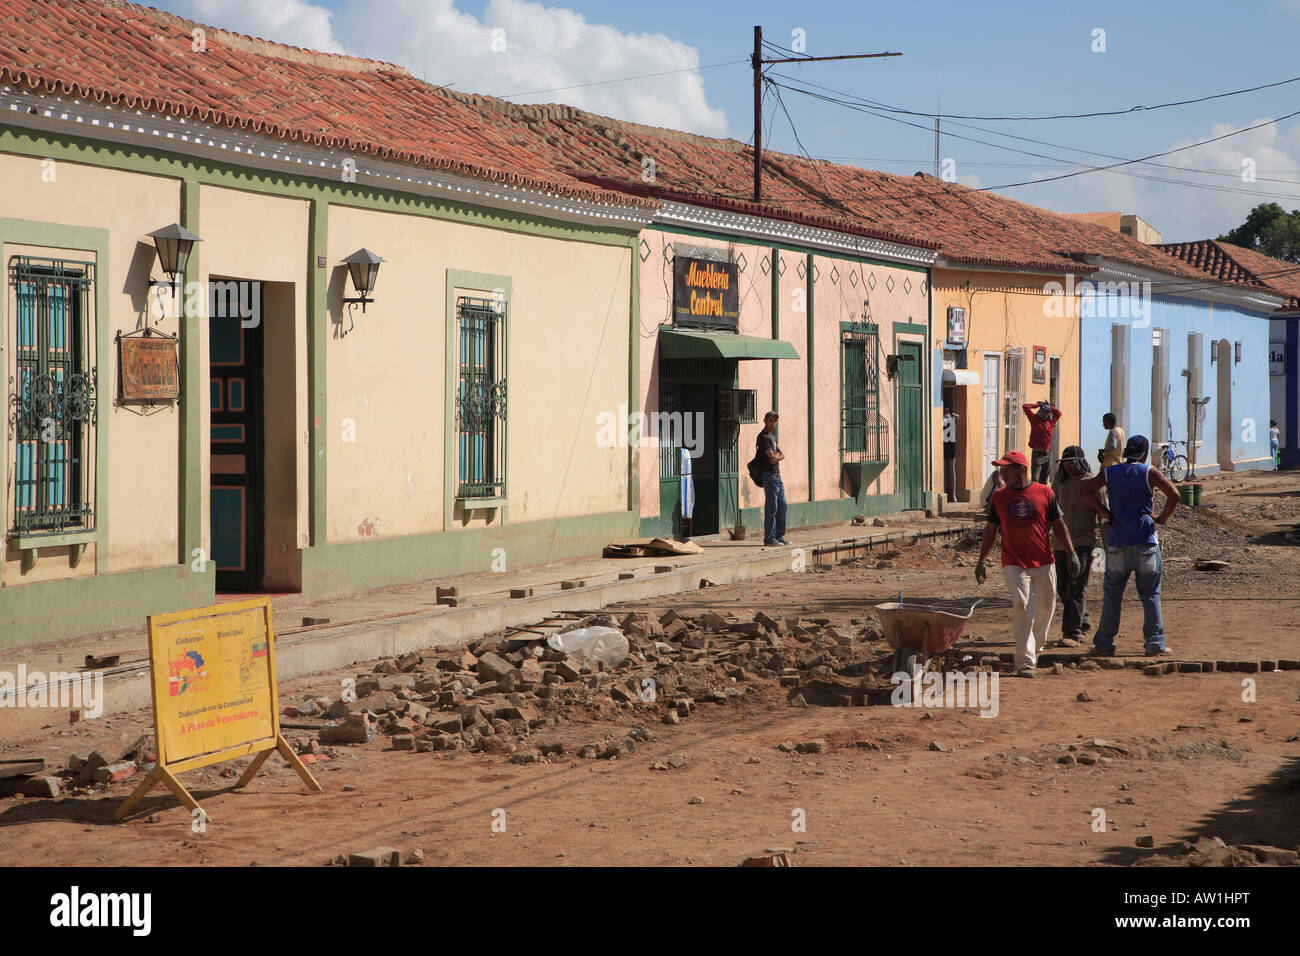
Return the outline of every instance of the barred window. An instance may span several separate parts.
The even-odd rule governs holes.
[[[14,504],[11,526],[17,534],[32,535],[94,530],[95,524],[93,437],[96,424],[97,360],[93,320],[95,269],[94,263],[18,256],[10,259],[10,290],[13,297],[7,338],[13,345],[8,373],[10,437],[14,440],[13,478]]]
[[[505,374],[505,304],[500,300],[462,296],[457,299],[459,371],[456,411],[458,475],[457,498],[505,498],[506,383]]]
[[[882,462],[888,460],[888,426],[880,414],[879,393],[878,328],[867,323],[841,332],[841,381],[842,387],[841,446],[842,459],[846,462]]]

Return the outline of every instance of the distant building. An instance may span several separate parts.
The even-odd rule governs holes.
[[[1139,216],[1117,212],[1097,212],[1093,213],[1068,213],[1064,215],[1106,227],[1148,245],[1159,244],[1162,240],[1161,233]]]

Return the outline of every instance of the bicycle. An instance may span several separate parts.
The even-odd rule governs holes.
[[[1185,450],[1189,444],[1185,441],[1171,441],[1165,443],[1160,456],[1159,467],[1163,474],[1172,482],[1176,484],[1186,481],[1189,469],[1189,461],[1185,454],[1175,454],[1175,446],[1182,446]]]

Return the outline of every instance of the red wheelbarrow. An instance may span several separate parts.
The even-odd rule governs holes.
[[[884,636],[894,651],[894,672],[904,671],[914,676],[923,673],[930,664],[932,658],[943,654],[951,666],[952,649],[962,634],[966,623],[983,599],[976,599],[963,613],[950,602],[943,604],[932,604],[893,602],[876,605]]]

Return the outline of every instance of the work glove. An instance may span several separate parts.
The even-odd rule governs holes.
[[[1071,578],[1076,578],[1081,575],[1082,568],[1081,563],[1076,552],[1070,552],[1068,562],[1069,571]]]
[[[976,563],[974,572],[977,583],[982,585],[986,581],[987,575],[987,570],[985,562],[981,560]]]

